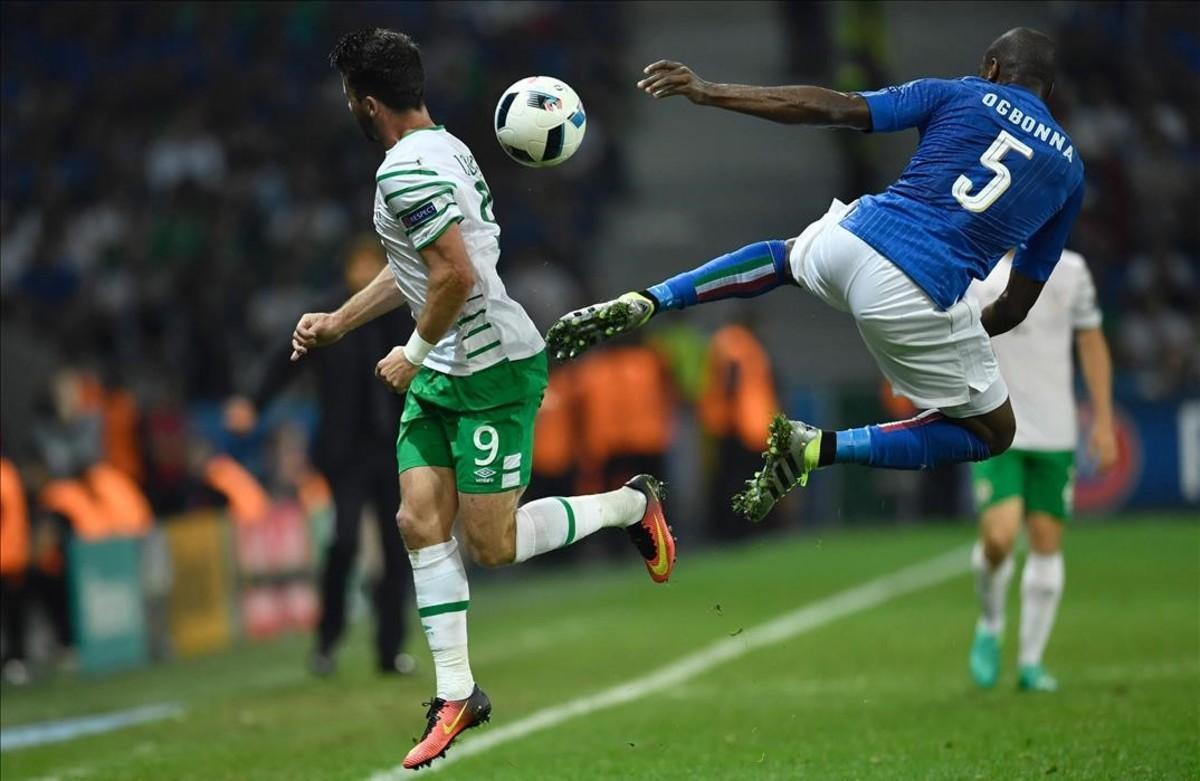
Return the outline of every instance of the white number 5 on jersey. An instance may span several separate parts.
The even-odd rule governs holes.
[[[959,175],[952,188],[952,193],[956,200],[967,210],[978,214],[986,210],[1011,186],[1012,178],[1010,171],[1001,161],[1011,149],[1028,159],[1033,157],[1033,149],[1006,131],[1001,131],[992,144],[980,157],[980,163],[995,173],[994,177],[975,194],[969,193],[974,185],[966,175]]]

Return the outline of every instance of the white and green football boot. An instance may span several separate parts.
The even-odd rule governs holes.
[[[604,341],[632,331],[643,325],[655,314],[656,308],[653,301],[638,292],[629,292],[616,299],[588,306],[568,313],[559,318],[546,334],[547,347],[552,357],[558,360],[573,359],[588,349]]]
[[[984,629],[981,625],[977,623],[969,657],[969,669],[972,678],[979,688],[989,689],[995,686],[999,677],[1000,665],[1000,639],[998,635]]]
[[[1018,686],[1019,691],[1050,693],[1058,690],[1058,681],[1040,665],[1036,665],[1022,665],[1019,669]]]
[[[769,427],[768,448],[763,454],[764,460],[763,468],[747,481],[745,489],[733,497],[733,510],[753,522],[759,522],[768,514],[778,501],[795,487],[806,485],[809,473],[818,467],[822,430],[800,421],[791,421],[781,414],[774,417]]]

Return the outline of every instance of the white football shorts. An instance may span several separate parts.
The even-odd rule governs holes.
[[[840,224],[841,219],[856,206],[834,200],[828,212],[797,237],[789,258],[792,275],[801,286],[831,306],[853,315],[864,343],[898,395],[905,396],[921,409],[938,409],[950,417],[961,418],[984,414],[1001,406],[1009,396],[989,339],[982,325],[980,304],[967,296],[945,312],[898,267]]]

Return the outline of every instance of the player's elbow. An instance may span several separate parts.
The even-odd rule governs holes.
[[[476,284],[477,276],[475,271],[471,264],[465,261],[444,264],[436,272],[431,274],[430,286],[438,288],[453,297],[467,297]]]
[[[465,295],[469,294],[476,284],[477,276],[473,267],[469,263],[457,265],[453,270],[451,282],[456,291]]]
[[[857,94],[839,93],[840,98],[832,103],[829,110],[829,118],[827,123],[829,127],[866,131],[871,129],[871,119],[869,107],[864,98]]]
[[[1028,314],[1028,309],[1016,309],[1009,312],[1004,321],[1004,331],[1010,331],[1023,323]]]
[[[1006,333],[1021,324],[1027,316],[1032,304],[1027,306],[1006,295],[997,301],[983,313],[982,323],[989,336],[994,337]]]

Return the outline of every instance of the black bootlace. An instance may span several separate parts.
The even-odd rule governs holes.
[[[430,701],[421,704],[429,707],[426,715],[427,721],[427,725],[420,739],[422,741],[428,736],[437,723],[440,712],[446,701],[440,698],[435,697]]]
[[[632,542],[644,558],[648,560],[653,559],[657,552],[657,548],[649,532],[645,529],[641,523],[636,523],[625,528]]]

